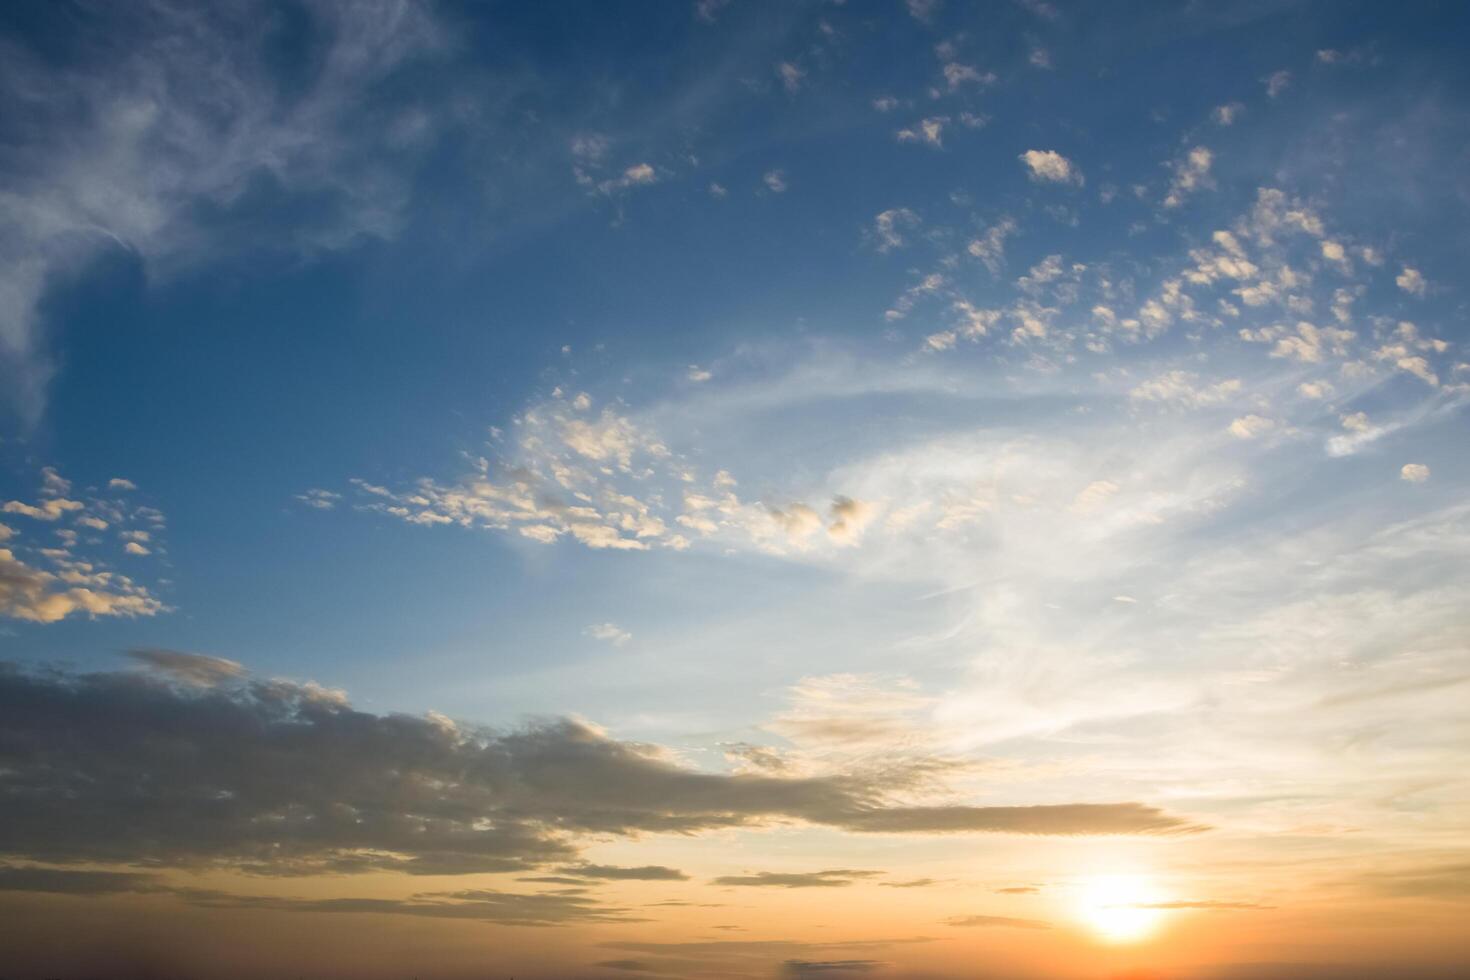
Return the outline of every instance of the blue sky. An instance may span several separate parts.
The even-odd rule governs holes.
[[[765,771],[741,745],[786,759],[770,772],[839,773],[882,759],[947,766],[941,798],[1025,804],[1136,800],[1223,830],[1230,854],[1263,859],[1296,826],[1355,828],[1316,847],[1376,855],[1365,874],[1436,862],[1464,842],[1455,689],[1465,678],[1466,438],[1467,77],[1464,8],[1437,4],[745,3],[660,5],[13,4],[0,14],[0,502],[0,659],[83,674],[179,669],[124,653],[161,649],[243,665],[250,677],[345,690],[357,709],[503,726],[573,716],[707,772]],[[845,830],[791,830],[821,861],[844,855]],[[918,838],[895,863],[941,860],[953,837]]]

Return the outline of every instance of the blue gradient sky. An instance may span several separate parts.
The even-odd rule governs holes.
[[[838,773],[882,759],[945,761],[944,799],[1022,804],[1135,799],[1214,827],[1230,859],[1269,861],[1283,834],[1369,874],[1442,863],[1466,844],[1463,711],[1470,545],[1466,294],[1470,64],[1462,55],[1468,12],[1459,4],[700,3],[662,5],[9,4],[0,14],[0,502],[0,660],[87,673],[129,670],[124,651],[154,648],[227,659],[262,677],[343,689],[362,712],[442,715],[491,726],[572,715],[709,772],[748,771],[733,743],[768,748],[793,772]],[[893,865],[923,875],[957,838],[922,835],[894,848]],[[807,828],[789,846],[840,863],[847,834]],[[761,866],[759,832],[735,864]],[[1282,889],[1319,887],[1297,867]]]

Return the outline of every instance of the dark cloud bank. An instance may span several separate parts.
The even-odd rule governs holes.
[[[583,884],[612,880],[685,880],[677,868],[599,866],[575,861],[581,836],[692,832],[793,821],[864,833],[1179,834],[1199,828],[1141,802],[994,807],[897,805],[875,778],[853,775],[802,777],[701,772],[673,762],[655,747],[622,741],[573,720],[553,720],[509,731],[457,724],[436,716],[378,715],[354,709],[343,695],[306,683],[251,679],[230,662],[151,652],[134,658],[149,669],[98,673],[38,672],[0,663],[0,856],[13,863],[0,871],[0,889],[77,893],[165,890],[145,874],[20,866],[16,861],[65,866],[83,862],[140,866],[147,869],[226,867],[254,874],[286,875],[394,870],[418,875],[548,869],[548,883]],[[288,902],[325,911],[381,911],[527,922],[622,915],[594,905],[573,891],[519,897],[492,892],[428,893],[408,901]],[[268,904],[283,901],[188,892],[200,904]],[[760,875],[733,884],[793,884]],[[858,873],[828,876],[843,884]]]

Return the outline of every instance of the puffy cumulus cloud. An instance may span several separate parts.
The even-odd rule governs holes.
[[[45,624],[76,615],[122,617],[152,616],[168,609],[145,585],[109,568],[108,560],[116,555],[115,546],[101,537],[101,532],[115,531],[123,554],[137,558],[146,557],[160,547],[156,539],[166,523],[162,512],[135,501],[136,486],[118,487],[116,478],[103,487],[76,488],[51,466],[40,470],[40,487],[35,501],[8,500],[0,509],[21,519],[22,530],[1,524],[0,541],[8,546],[0,551],[0,615]]]
[[[75,614],[91,617],[125,617],[152,616],[167,609],[143,587],[125,576],[108,571],[97,570],[87,563],[70,561],[61,556],[56,559],[62,567],[58,573],[35,568],[18,559],[12,549],[0,547],[0,616],[40,623],[56,622]]]
[[[51,497],[40,500],[35,504],[28,504],[22,501],[12,500],[5,503],[0,508],[5,513],[18,515],[41,521],[56,521],[66,514],[82,510],[85,506],[82,502],[59,497]]]
[[[855,544],[861,537],[863,532],[876,515],[873,504],[843,496],[839,496],[833,499],[830,509],[830,521],[827,526],[827,533],[835,541],[842,544]]]
[[[1171,164],[1172,177],[1163,203],[1165,208],[1177,208],[1182,204],[1185,198],[1199,188],[1214,188],[1214,181],[1210,174],[1213,158],[1212,150],[1202,146],[1197,146],[1189,150],[1185,157]]]
[[[811,872],[760,872],[751,874],[721,876],[712,880],[712,884],[725,886],[744,887],[817,888],[846,887],[859,880],[875,877],[883,872],[864,870],[833,869]]]
[[[1252,413],[1235,419],[1230,423],[1228,430],[1231,435],[1239,439],[1248,440],[1273,429],[1276,423],[1272,419]]]
[[[1399,288],[1405,292],[1418,297],[1423,297],[1426,293],[1428,286],[1427,282],[1419,270],[1405,265],[1400,274],[1396,277],[1395,281]]]
[[[1293,328],[1276,325],[1254,329],[1245,328],[1239,331],[1240,338],[1246,342],[1270,344],[1270,357],[1289,359],[1312,364],[1320,363],[1327,357],[1342,358],[1348,355],[1350,346],[1357,336],[1353,331],[1335,327],[1319,327],[1302,320]]]
[[[970,241],[966,247],[967,253],[980,260],[993,275],[1000,276],[1003,267],[1005,250],[1005,240],[1017,231],[1017,223],[1011,218],[1005,217],[988,227],[982,235]]]
[[[773,193],[783,193],[789,188],[783,169],[773,169],[765,172],[762,178],[763,183],[767,189]]]
[[[1388,363],[1398,370],[1414,375],[1431,387],[1439,386],[1439,378],[1429,358],[1447,352],[1450,344],[1440,339],[1423,337],[1415,324],[1402,320],[1372,355],[1375,361]]]
[[[1073,162],[1056,151],[1032,149],[1022,153],[1019,158],[1027,169],[1028,175],[1033,181],[1081,185],[1084,181],[1083,175]]]
[[[597,640],[619,647],[626,645],[632,638],[632,634],[610,621],[586,627],[583,631],[583,634]]]
[[[794,94],[800,90],[805,79],[807,73],[795,63],[787,61],[779,63],[775,69],[776,76],[788,94]]]
[[[1232,102],[1217,106],[1211,113],[1211,117],[1216,124],[1222,126],[1231,126],[1237,121],[1245,109],[1244,104],[1237,102]]]
[[[30,673],[8,664],[0,669],[0,854],[43,863],[120,862],[182,867],[214,864],[279,875],[388,869],[417,874],[449,874],[526,869],[575,857],[579,836],[684,833],[793,821],[865,833],[1173,834],[1196,829],[1188,822],[1139,803],[1008,806],[915,805],[895,800],[892,777],[841,774],[807,777],[711,773],[688,768],[654,746],[619,741],[583,723],[561,719],[505,732],[458,724],[439,716],[376,715],[354,709],[342,693],[286,680],[237,679],[207,686],[146,673]]]
[[[917,227],[920,219],[912,210],[905,208],[897,208],[884,211],[876,216],[874,221],[873,236],[881,253],[905,246],[904,232]]]
[[[223,658],[199,654],[155,648],[144,648],[128,651],[127,656],[139,663],[171,678],[199,687],[210,687],[236,680],[244,676],[246,670],[238,662]]]
[[[307,506],[320,510],[332,510],[341,499],[341,494],[320,488],[312,488],[301,494],[296,495],[296,499]]]
[[[982,72],[972,66],[955,62],[951,62],[944,65],[942,71],[948,88],[951,92],[956,91],[967,84],[986,86],[994,84],[997,79],[993,72]]]
[[[82,268],[99,252],[121,246],[145,263],[151,275],[166,275],[227,249],[265,245],[311,254],[341,248],[364,236],[395,235],[409,196],[410,166],[384,166],[385,159],[408,164],[422,155],[442,108],[392,95],[384,83],[402,69],[442,50],[442,36],[425,6],[417,3],[305,4],[314,43],[313,68],[290,87],[279,85],[276,21],[245,5],[191,7],[151,1],[125,11],[106,5],[88,8],[68,22],[81,55],[60,72],[46,53],[9,44],[0,74],[0,113],[28,137],[7,152],[0,218],[0,359],[6,392],[24,414],[39,414],[53,367],[43,350],[40,305],[48,283]],[[248,187],[266,183],[292,199],[311,203],[282,212],[287,230],[270,229],[268,241],[232,221],[233,236],[220,236],[200,215],[231,217]],[[364,109],[369,91],[376,93],[371,110]]]
[[[1214,382],[1205,381],[1193,372],[1175,369],[1141,382],[1129,391],[1129,398],[1136,402],[1160,402],[1191,408],[1195,408],[1227,402],[1237,396],[1242,390],[1242,382],[1235,378]]]
[[[1401,479],[1414,483],[1421,483],[1426,481],[1430,478],[1431,472],[1429,467],[1423,464],[1415,463],[1410,463],[1402,466],[1400,473]]]
[[[911,142],[924,144],[936,149],[943,148],[943,130],[950,121],[946,115],[922,118],[910,126],[895,131],[895,138],[900,142]]]

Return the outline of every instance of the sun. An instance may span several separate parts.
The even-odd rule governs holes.
[[[1084,881],[1080,903],[1081,917],[1101,938],[1110,943],[1138,942],[1150,936],[1157,928],[1166,913],[1156,905],[1164,899],[1157,885],[1145,876],[1109,874],[1090,877]]]

